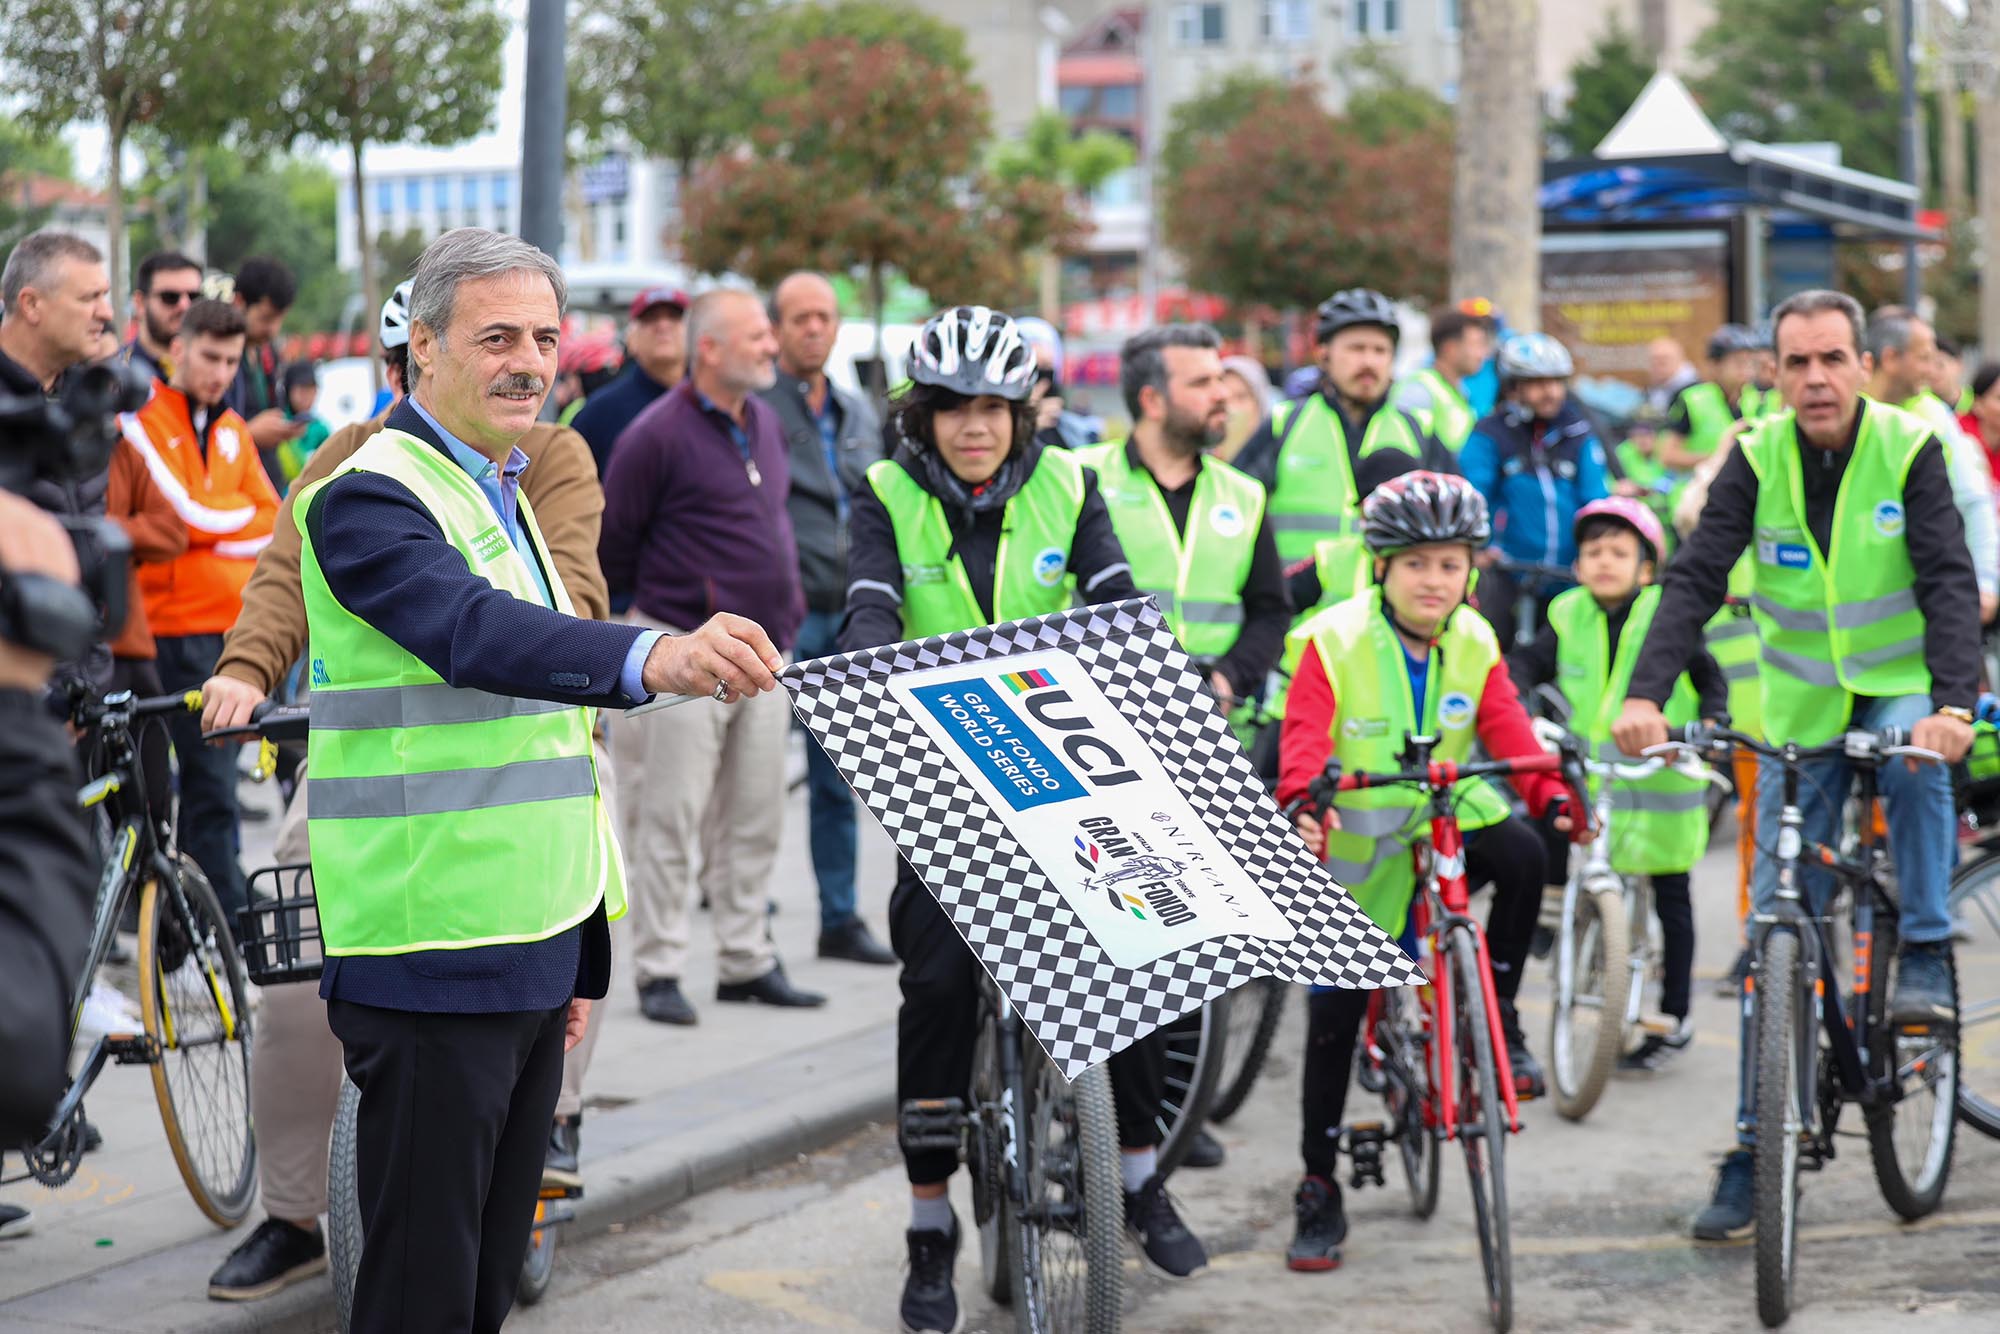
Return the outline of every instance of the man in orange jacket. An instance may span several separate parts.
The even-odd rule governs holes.
[[[203,299],[192,305],[171,345],[172,383],[155,382],[152,400],[121,420],[124,436],[144,460],[154,483],[167,495],[189,530],[187,551],[170,562],[139,566],[139,585],[155,641],[160,682],[169,691],[199,688],[214,670],[227,632],[241,611],[242,593],[260,553],[270,542],[279,501],[244,419],[222,404],[243,356],[245,329],[243,313],[227,303]],[[197,719],[184,715],[168,722],[180,766],[179,841],[206,874],[226,910],[232,913],[244,905],[243,877],[237,860],[239,842],[234,749],[203,746]]]

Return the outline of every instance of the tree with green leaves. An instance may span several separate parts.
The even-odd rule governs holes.
[[[879,337],[886,275],[894,267],[940,299],[976,299],[1020,285],[1023,255],[1043,245],[1059,251],[1076,245],[1081,230],[1059,187],[1036,179],[1001,180],[978,165],[991,131],[987,99],[966,72],[898,42],[824,36],[783,54],[775,71],[780,92],[764,105],[748,153],[716,159],[684,198],[684,252],[691,265],[708,272],[736,271],[768,286],[795,268],[864,272]]]
[[[68,181],[74,179],[74,161],[67,145],[55,137],[33,134],[12,118],[0,113],[0,255],[11,249],[14,243],[45,224],[51,210],[32,201],[32,179],[39,177]]]
[[[1550,135],[1561,144],[1559,152],[1579,156],[1591,153],[1630,108],[1655,72],[1657,61],[1615,13],[1606,28],[1570,71],[1572,92],[1564,113],[1549,124]]]
[[[1174,105],[1169,113],[1168,125],[1156,157],[1156,169],[1164,179],[1172,179],[1203,158],[1247,118],[1287,95],[1289,85],[1276,77],[1253,70],[1235,69],[1208,83],[1190,97]]]
[[[1450,135],[1453,125],[1454,109],[1431,89],[1414,81],[1378,46],[1371,44],[1362,46],[1339,63],[1339,73],[1348,90],[1341,114],[1354,132],[1373,145],[1401,135],[1435,132]]]
[[[447,147],[480,134],[491,121],[501,80],[501,49],[508,27],[494,0],[303,0],[284,16],[284,49],[298,54],[288,77],[287,102],[295,135],[348,151],[365,312],[372,314],[381,304],[366,203],[363,150],[370,143],[418,143]]]
[[[1062,112],[1051,109],[1038,112],[1019,138],[998,144],[991,155],[990,168],[995,178],[1011,187],[1031,182],[1060,191],[1080,215],[1087,215],[1090,196],[1115,174],[1130,167],[1137,157],[1131,142],[1118,134],[1095,129],[1076,134]],[[1040,269],[1039,302],[1043,317],[1058,323],[1060,299],[1059,260],[1045,251],[1034,263]]]
[[[1873,0],[1717,0],[1713,24],[1696,39],[1693,55],[1707,71],[1691,86],[1702,107],[1726,136],[1760,142],[1832,141],[1841,145],[1844,166],[1893,177],[1897,174],[1898,93],[1893,54],[1881,6]]]
[[[757,107],[753,83],[764,41],[760,34],[771,13],[774,0],[581,0],[570,26],[569,113],[591,144],[602,149],[629,143],[646,154],[673,162],[683,185],[712,157],[737,143],[747,133]]]

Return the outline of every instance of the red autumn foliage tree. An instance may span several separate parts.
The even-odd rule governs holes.
[[[1165,182],[1165,237],[1185,260],[1190,284],[1245,306],[1261,304],[1280,309],[1310,307],[1341,287],[1368,286],[1411,300],[1441,300],[1449,281],[1452,142],[1449,126],[1413,125],[1365,135],[1345,119],[1325,109],[1313,84],[1299,83],[1260,92],[1251,108],[1211,134],[1191,136],[1183,165]]]

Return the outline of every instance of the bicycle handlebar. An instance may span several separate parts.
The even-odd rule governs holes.
[[[204,741],[225,740],[241,737],[260,737],[276,743],[307,740],[310,715],[310,705],[281,705],[267,699],[253,708],[251,724],[202,733]]]
[[[1910,730],[1894,726],[1875,730],[1850,729],[1834,741],[1814,747],[1798,747],[1791,743],[1778,747],[1730,728],[1696,723],[1684,728],[1685,737],[1678,740],[1672,738],[1665,744],[1645,748],[1648,756],[1674,751],[1707,751],[1723,746],[1735,746],[1762,757],[1793,764],[1824,758],[1841,757],[1861,763],[1878,765],[1890,759],[1903,758],[1943,764],[1945,758],[1935,751],[1910,744]]]
[[[1544,753],[1508,759],[1460,764],[1449,761],[1434,761],[1422,768],[1414,768],[1392,773],[1353,772],[1340,774],[1333,786],[1338,792],[1397,785],[1421,785],[1427,787],[1448,787],[1462,779],[1516,774],[1561,772],[1567,762],[1564,755]]]

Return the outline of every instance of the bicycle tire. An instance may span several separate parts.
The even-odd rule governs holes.
[[[1957,1029],[1928,1037],[1903,1034],[1885,1015],[1871,1016],[1870,1047],[1874,1062],[1885,1060],[1900,1072],[1909,1063],[1918,1082],[1915,1091],[1901,1075],[1902,1095],[1892,1104],[1867,1107],[1864,1116],[1875,1175],[1886,1204],[1907,1222],[1933,1214],[1942,1202],[1948,1184],[1954,1149],[1960,1064]],[[1871,967],[1879,1005],[1888,994],[1886,990],[1894,928],[1885,922],[1879,930]],[[1900,1132],[1907,1127],[1918,1132],[1912,1139],[1920,1169],[1915,1174],[1906,1171]],[[1924,1115],[1927,1092],[1929,1115]]]
[[[157,879],[147,881],[141,895],[138,964],[142,1023],[160,1053],[149,1067],[166,1138],[184,1184],[202,1213],[220,1227],[229,1228],[245,1218],[256,1190],[257,1150],[249,1108],[251,1019],[242,962],[217,897],[197,866],[183,855],[176,864],[180,894],[166,893]]]
[[[341,1334],[350,1329],[363,1237],[358,1192],[357,1163],[359,1090],[343,1073],[330,1142],[328,1193],[328,1258]]]
[[[1975,1070],[1987,1067],[1978,1057],[1989,1052],[2000,1057],[2000,1036],[1986,1037],[1986,1047],[1981,1047],[1981,1036],[2000,1033],[2000,969],[1977,973],[1970,983],[1971,999],[1967,1000],[1968,980],[1962,972],[1958,977],[1960,1007],[1958,1093],[1959,1118],[1986,1136],[2000,1138],[2000,1080],[1991,1081],[1984,1092],[1966,1079],[1967,1063]],[[1989,854],[1956,869],[1951,881],[1947,905],[1954,922],[1965,931],[1969,954],[1989,954],[2000,950],[2000,854]],[[1973,1054],[1968,1063],[1968,1044]]]
[[[1453,988],[1459,1041],[1458,1064],[1461,1144],[1465,1153],[1491,1321],[1498,1334],[1506,1334],[1512,1323],[1511,1242],[1505,1180],[1505,1102],[1500,1090],[1475,943],[1468,930],[1458,930],[1452,937]]]
[[[1258,978],[1238,989],[1232,999],[1231,1022],[1223,1051],[1222,1068],[1216,1096],[1209,1110],[1209,1120],[1224,1124],[1242,1108],[1264,1067],[1283,1015],[1290,986],[1278,978]]]
[[[1162,1135],[1157,1151],[1157,1170],[1163,1178],[1170,1175],[1182,1164],[1206,1122],[1218,1087],[1227,1044],[1226,1037],[1233,997],[1226,993],[1207,1002],[1200,1009],[1162,1030],[1165,1068],[1161,1110],[1156,1119]]]
[[[1422,1008],[1407,989],[1396,989],[1384,997],[1390,1012],[1385,1022],[1393,1027],[1396,1050],[1384,1066],[1383,1102],[1397,1125],[1397,1143],[1415,1218],[1428,1219],[1436,1212],[1441,1186],[1441,1140],[1426,1110],[1433,1096],[1429,1080],[1428,1049],[1424,1033]]]
[[[1753,1208],[1757,1307],[1760,1320],[1770,1329],[1787,1321],[1793,1305],[1796,1261],[1799,1156],[1806,1111],[1800,1052],[1805,1043],[1816,1045],[1816,1026],[1807,1030],[1801,974],[1801,940],[1792,929],[1774,927],[1762,941],[1756,979],[1756,1057],[1753,1104],[1757,1133],[1753,1155]]]
[[[1630,930],[1621,889],[1577,892],[1574,899],[1577,921],[1571,925],[1570,938],[1575,943],[1570,1004],[1565,1005],[1559,990],[1550,1014],[1550,1080],[1558,1113],[1568,1121],[1581,1121],[1598,1103],[1623,1050],[1630,974],[1629,961]]]
[[[1015,1226],[1004,1173],[1007,1138],[1015,1132],[1004,1113],[998,1053],[999,1024],[992,1007],[983,1005],[975,1043],[966,1157],[971,1182],[975,1228],[979,1239],[983,1292],[998,1305],[1011,1306],[1015,1284],[1009,1239]]]
[[[548,1210],[548,1200],[537,1199],[535,1209],[535,1226],[531,1233],[516,1293],[518,1304],[531,1306],[539,1302],[546,1293],[552,1280],[558,1233],[558,1227],[542,1225]]]
[[[1123,1199],[1118,1140],[1108,1070],[1098,1065],[1067,1085],[1037,1047],[1023,1056],[1031,1071],[1028,1141],[1024,1159],[1029,1199],[1015,1231],[1012,1307],[1020,1334],[1117,1334],[1122,1320],[1125,1251]],[[1053,1206],[1064,1206],[1063,1225],[1055,1227]],[[1072,1249],[1081,1265],[1080,1283],[1068,1255]]]

